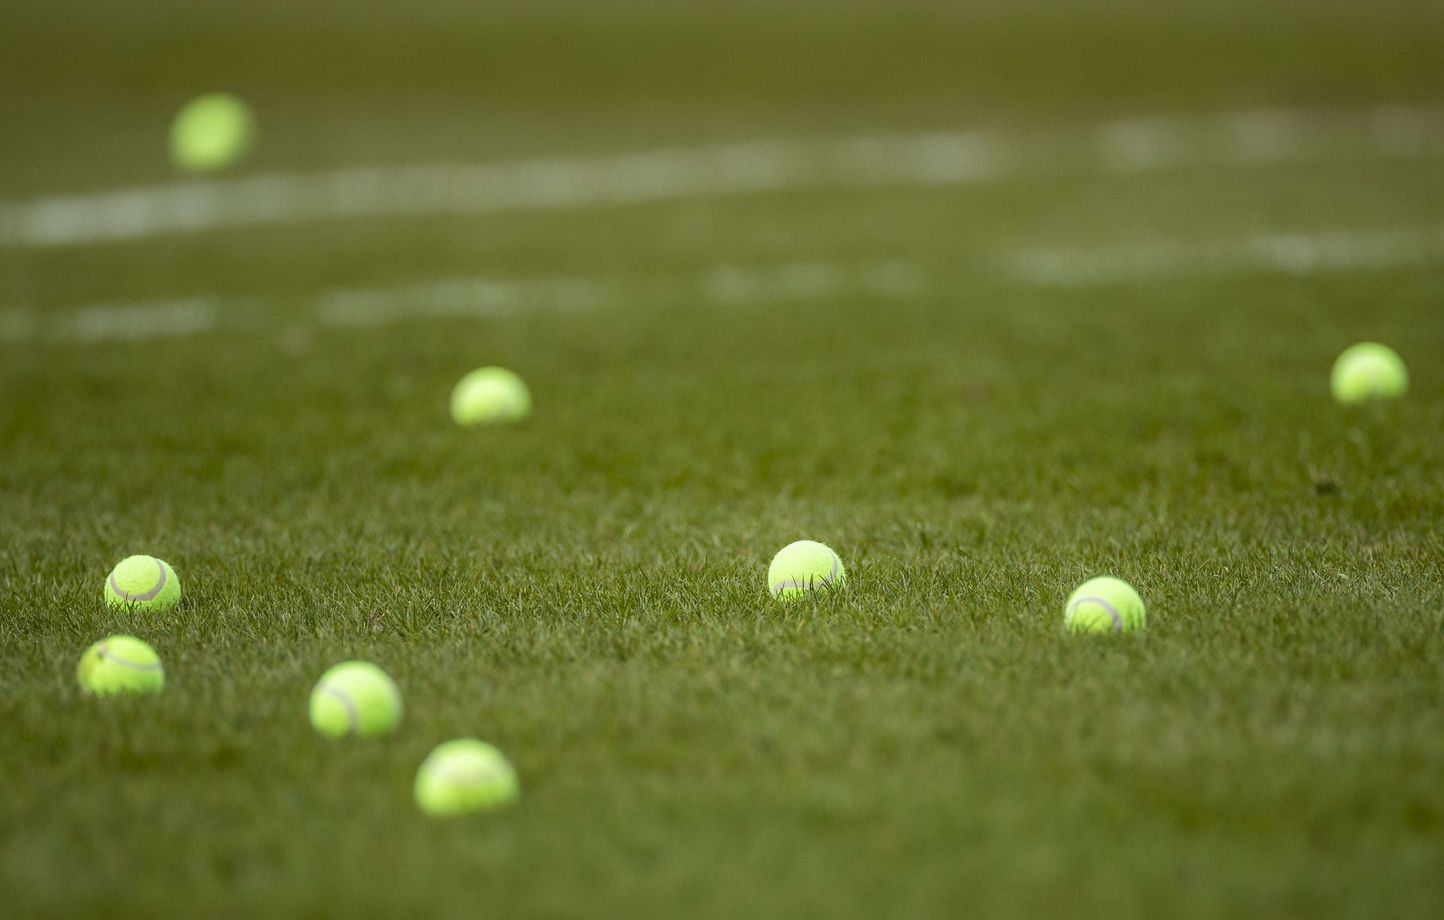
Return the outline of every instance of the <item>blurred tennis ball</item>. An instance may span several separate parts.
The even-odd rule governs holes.
[[[135,555],[122,560],[111,572],[105,583],[104,595],[107,606],[114,608],[162,612],[174,609],[181,599],[181,586],[178,577],[170,565],[162,560],[146,555]]]
[[[1331,375],[1331,389],[1336,400],[1347,405],[1358,404],[1366,401],[1399,398],[1408,390],[1408,374],[1405,364],[1397,353],[1387,346],[1373,342],[1362,342],[1349,347],[1336,358]]]
[[[484,742],[465,738],[446,742],[433,749],[417,771],[414,790],[417,805],[426,813],[437,816],[448,816],[496,809],[514,802],[520,795],[519,783],[513,767],[497,748]]]
[[[179,169],[193,173],[205,173],[223,170],[239,162],[249,151],[255,140],[256,120],[249,106],[237,97],[224,93],[212,93],[197,97],[185,105],[176,116],[170,129],[170,151],[173,164]]]
[[[458,425],[465,426],[520,420],[529,415],[531,408],[531,395],[525,383],[515,372],[499,367],[483,367],[468,373],[455,386],[452,392],[450,404],[452,418]]]
[[[362,661],[348,661],[336,665],[326,671],[314,687],[309,700],[310,722],[319,733],[334,738],[352,736],[372,738],[390,734],[400,722],[403,712],[401,693],[392,678],[376,665]]]
[[[1098,577],[1085,582],[1070,595],[1065,606],[1065,625],[1070,631],[1089,633],[1129,632],[1143,630],[1146,622],[1146,612],[1144,603],[1134,588],[1126,582],[1112,577]]]
[[[77,670],[77,680],[85,691],[96,696],[127,694],[141,695],[158,693],[164,687],[164,672],[158,656],[151,646],[139,639],[125,635],[114,635],[91,645],[81,657]]]
[[[768,579],[770,591],[779,601],[788,602],[799,599],[808,592],[817,588],[833,588],[842,586],[846,580],[846,573],[839,556],[828,546],[815,541],[801,540],[790,544],[778,552],[770,565]]]

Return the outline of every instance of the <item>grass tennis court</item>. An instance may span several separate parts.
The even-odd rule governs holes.
[[[985,4],[546,2],[526,8],[436,1],[394,9],[264,2],[226,10],[153,2],[77,13],[25,4],[0,13],[0,916],[1438,917],[1444,906],[1444,14],[1433,3]],[[428,750],[463,734],[494,742],[517,767],[521,801],[497,813],[441,822],[417,812],[411,782]],[[371,743],[322,739],[306,721],[307,694],[325,668],[348,657],[376,661],[402,688],[406,716],[395,736]],[[201,181],[178,177],[165,157],[168,120],[190,96],[220,87],[248,99],[260,124],[256,150],[233,171]],[[165,662],[166,690],[152,698],[93,700],[75,685],[75,662],[91,642],[120,631],[146,638]],[[1062,630],[1063,601],[1082,580],[1107,572],[1129,580],[1149,604],[1146,633],[1087,639]],[[513,367],[532,388],[534,414],[516,426],[458,429],[446,409],[456,379],[486,363]],[[1329,397],[1330,363],[1356,340],[1389,342],[1410,366],[1406,399],[1349,409]],[[824,540],[848,565],[846,589],[785,606],[768,597],[767,564],[785,543]],[[129,615],[101,603],[106,572],[133,552],[165,557],[186,587],[174,613]]]

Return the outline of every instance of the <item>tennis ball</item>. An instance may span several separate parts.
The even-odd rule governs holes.
[[[769,567],[768,580],[772,595],[782,602],[788,602],[801,598],[807,592],[820,587],[830,588],[843,586],[846,580],[846,573],[839,556],[825,544],[803,539],[790,544],[777,553]]]
[[[1349,405],[1377,399],[1391,399],[1403,396],[1408,390],[1408,373],[1403,361],[1397,353],[1385,345],[1372,342],[1362,342],[1349,347],[1336,358],[1331,375],[1331,387],[1334,397],[1341,403]]]
[[[499,750],[490,744],[472,739],[463,738],[445,742],[434,749],[418,769],[414,790],[418,806],[426,813],[437,816],[448,816],[480,811],[490,811],[512,803],[520,796],[519,783],[513,767]]]
[[[77,679],[84,691],[97,696],[107,696],[119,694],[157,694],[164,686],[164,672],[158,656],[151,646],[139,639],[125,635],[114,635],[91,645],[81,657],[77,670]]]
[[[465,426],[519,420],[530,414],[531,396],[525,383],[515,372],[499,367],[483,367],[467,374],[456,384],[452,392],[450,405],[452,418],[458,425]]]
[[[310,694],[309,709],[311,723],[320,734],[335,738],[350,736],[375,737],[390,734],[397,726],[403,714],[401,695],[394,681],[376,665],[362,661],[348,661],[336,665],[325,672]]]
[[[1146,616],[1145,605],[1135,589],[1125,581],[1110,577],[1098,577],[1085,582],[1070,595],[1065,606],[1065,626],[1072,632],[1100,633],[1142,631],[1145,626]]]
[[[254,141],[256,122],[250,109],[240,98],[224,93],[212,93],[197,97],[185,105],[176,116],[170,129],[170,150],[172,161],[176,167],[186,172],[199,173],[214,172],[234,165],[248,152]]]
[[[104,595],[107,605],[113,608],[162,612],[174,609],[181,599],[181,587],[179,579],[170,565],[162,560],[147,555],[136,555],[124,559],[112,570],[105,584]]]

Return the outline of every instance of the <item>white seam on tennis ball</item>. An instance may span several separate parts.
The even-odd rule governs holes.
[[[145,672],[161,670],[162,666],[159,662],[142,664],[119,657],[109,651],[107,646],[102,645],[99,651],[99,655],[103,660],[114,663],[133,670]]]
[[[157,582],[152,589],[140,594],[131,594],[120,587],[116,580],[116,575],[114,570],[111,574],[109,580],[112,591],[125,601],[130,602],[154,600],[165,586],[167,582],[167,577],[164,565],[159,559],[155,559],[159,574]]]
[[[354,703],[344,692],[329,684],[323,684],[321,688],[322,692],[339,702],[346,711],[349,725],[348,734],[355,734],[359,732],[360,726],[359,714]]]
[[[1113,622],[1113,631],[1122,632],[1124,623],[1123,618],[1118,610],[1107,601],[1099,597],[1088,596],[1077,599],[1070,608],[1074,614],[1080,605],[1089,602],[1095,603],[1104,608],[1109,615]]]

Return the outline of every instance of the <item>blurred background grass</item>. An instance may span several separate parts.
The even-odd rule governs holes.
[[[1330,0],[1175,2],[971,2],[800,0],[790,3],[635,0],[604,4],[567,0],[528,3],[253,3],[237,7],[170,2],[42,4],[21,0],[0,11],[6,53],[0,59],[0,107],[8,129],[0,161],[0,191],[92,186],[164,176],[164,162],[152,152],[172,112],[202,88],[227,88],[256,103],[269,128],[258,166],[423,160],[840,129],[917,128],[1257,107],[1355,105],[1437,99],[1444,91],[1438,60],[1444,13],[1427,0],[1396,0],[1367,4]]]
[[[1033,284],[1005,267],[1020,250],[1177,246],[1185,255],[1267,234],[1437,229],[1444,211],[1439,151],[1387,157],[1357,119],[1305,158],[1099,173],[1085,156],[1092,125],[1115,119],[1292,109],[1351,112],[1444,101],[1444,8],[1425,2],[1110,3],[580,3],[38,4],[0,6],[0,198],[10,201],[171,180],[164,131],[184,100],[215,88],[241,93],[261,117],[261,145],[235,175],[617,151],[721,141],[978,128],[1072,138],[1081,161],[974,186],[807,191],[503,215],[326,221],[47,249],[0,248],[0,307],[33,310],[42,334],[5,338],[0,381],[0,915],[25,915],[840,916],[1437,916],[1444,899],[1444,633],[1439,260],[1290,271],[1248,264],[1063,287]],[[317,319],[326,291],[473,277],[527,281],[582,277],[607,292],[598,306],[345,328]],[[431,744],[464,732],[496,740],[521,769],[524,805],[494,819],[437,826],[409,801],[410,775]],[[396,674],[408,698],[408,724],[391,744],[323,744],[303,721],[305,693],[326,664],[370,656]],[[78,698],[70,669],[87,643],[121,628],[145,634],[168,663],[170,687],[158,700],[100,707]],[[1152,607],[1150,635],[1119,644],[1075,643],[1058,634],[1061,601],[1078,580],[1105,569],[1135,580]],[[473,365],[512,364],[534,385],[537,417],[520,429],[457,432],[444,415],[448,387]],[[1327,399],[1328,362],[1360,337],[1396,343],[1416,375],[1409,401],[1346,414]],[[763,593],[771,552],[802,535],[836,544],[854,577],[846,596],[782,612]],[[100,608],[103,572],[131,551],[175,562],[189,596],[176,618],[140,624]],[[87,312],[199,296],[218,303],[218,324],[186,334],[64,336]],[[812,293],[765,282],[737,302],[707,296],[719,273],[775,280],[800,263],[844,280]],[[899,265],[916,286],[897,297],[856,282],[874,265]]]

